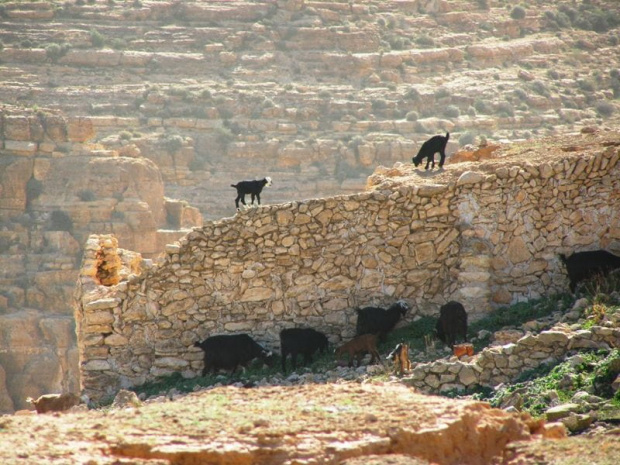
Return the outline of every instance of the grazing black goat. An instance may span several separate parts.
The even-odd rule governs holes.
[[[242,181],[236,184],[231,184],[231,186],[237,189],[237,195],[235,202],[236,208],[239,209],[239,200],[243,205],[247,205],[245,201],[245,194],[251,194],[251,204],[254,204],[255,197],[259,206],[261,204],[260,197],[263,187],[272,185],[272,181],[270,177],[266,177],[260,180]]]
[[[436,325],[436,332],[437,338],[452,348],[455,344],[458,337],[462,337],[465,342],[467,342],[467,314],[464,307],[461,303],[455,301],[451,301],[440,307],[440,315]]]
[[[425,157],[427,160],[425,170],[428,170],[430,164],[432,163],[432,170],[435,165],[434,157],[435,153],[439,153],[440,155],[439,167],[441,168],[444,164],[446,155],[445,152],[446,146],[448,142],[450,134],[447,131],[446,136],[437,135],[432,137],[423,143],[417,155],[411,160],[416,167],[422,162]]]
[[[578,283],[598,275],[606,275],[613,270],[620,269],[620,257],[604,250],[576,252],[567,257],[563,254],[559,254],[560,258],[566,267],[570,283],[570,290],[574,293]]]
[[[357,314],[356,335],[371,334],[376,334],[382,342],[385,340],[387,333],[391,331],[398,322],[402,316],[406,314],[409,309],[409,305],[403,301],[398,301],[390,306],[388,309],[384,309],[376,307],[368,307],[356,309]]]
[[[304,358],[304,364],[311,363],[313,354],[318,350],[322,354],[328,346],[328,339],[324,334],[311,328],[290,328],[288,329],[283,329],[280,333],[282,368],[283,373],[286,373],[286,361],[288,354],[291,354],[292,364],[293,371],[296,369],[296,359],[298,354],[302,354]]]
[[[239,334],[235,335],[218,335],[210,337],[201,342],[195,342],[193,346],[198,347],[204,351],[204,367],[201,375],[204,376],[211,370],[214,374],[220,369],[232,370],[231,375],[235,372],[238,366],[244,367],[253,359],[258,358],[268,365],[273,365],[273,354],[257,343],[252,337],[247,334]]]

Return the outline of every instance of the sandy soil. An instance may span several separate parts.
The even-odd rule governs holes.
[[[536,463],[573,463],[565,461],[552,461],[552,457],[580,456],[584,448],[592,458],[591,463],[612,464],[612,457],[620,457],[620,436],[609,432],[605,437],[573,439],[541,439],[541,432],[550,437],[563,431],[555,429],[547,430],[525,415],[513,414],[490,408],[484,403],[422,395],[397,382],[381,383],[376,382],[253,388],[220,387],[183,396],[172,401],[162,400],[131,407],[49,414],[4,416],[0,418],[0,463],[7,464],[316,464],[324,463],[409,464],[433,463],[448,464],[511,464],[531,463],[528,458],[536,458]]]

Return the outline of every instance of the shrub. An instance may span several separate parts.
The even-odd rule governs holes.
[[[121,133],[119,135],[119,139],[122,140],[130,140],[132,136],[131,132],[127,131],[121,131]]]
[[[425,34],[422,35],[420,35],[415,38],[415,43],[418,45],[425,47],[432,47],[436,44],[433,38]]]
[[[511,117],[514,116],[514,109],[512,105],[508,102],[500,102],[497,108],[497,111],[499,115],[503,116],[507,116]]]
[[[447,117],[452,118],[457,118],[460,116],[460,112],[459,108],[455,105],[448,105],[445,109],[443,114]]]
[[[553,69],[549,69],[546,74],[548,78],[555,80],[559,79],[560,78],[560,74],[555,70]]]
[[[600,116],[607,117],[609,117],[614,113],[615,109],[614,105],[611,103],[607,101],[598,101],[595,107],[597,112]]]
[[[71,47],[67,44],[63,44],[61,45],[56,43],[52,43],[45,47],[46,55],[51,61],[56,62],[60,58],[66,54]]]
[[[526,15],[526,11],[522,6],[516,5],[512,10],[510,14],[510,18],[517,20],[524,19]]]
[[[160,143],[161,147],[165,150],[170,154],[174,154],[175,153],[182,148],[184,140],[180,135],[166,135],[161,138]]]
[[[381,99],[377,99],[372,101],[372,110],[375,111],[381,110],[387,108],[388,106],[387,102],[385,100]]]
[[[418,101],[420,98],[420,93],[415,88],[411,87],[406,92],[404,96],[406,98],[413,101]]]
[[[71,232],[73,229],[73,223],[70,217],[66,212],[60,210],[56,210],[51,212],[49,226],[49,231],[66,231]]]
[[[475,134],[469,131],[467,131],[460,136],[458,140],[460,146],[462,146],[472,144],[475,142]]]
[[[98,31],[94,29],[90,31],[91,44],[95,47],[100,48],[102,48],[105,44],[105,39],[103,35]]]
[[[488,113],[489,109],[487,104],[486,104],[484,100],[480,99],[476,99],[474,103],[474,106],[475,110],[481,113]]]
[[[124,39],[118,38],[113,38],[110,42],[111,47],[116,50],[125,50],[127,47],[127,43]]]
[[[406,115],[406,120],[409,121],[417,121],[419,117],[419,114],[415,111],[409,111]]]
[[[441,87],[435,92],[434,97],[437,99],[445,98],[446,97],[450,97],[451,95],[449,91],[449,90],[444,87]]]
[[[595,82],[591,79],[579,79],[577,82],[578,86],[582,91],[587,92],[592,92],[596,91],[596,86]]]
[[[533,80],[529,85],[532,91],[533,91],[538,94],[547,97],[551,96],[550,95],[550,93],[546,85],[543,81],[539,80]]]
[[[516,97],[523,101],[527,100],[528,96],[526,92],[522,89],[518,88],[513,91],[513,92]]]
[[[77,194],[78,198],[82,201],[88,202],[96,200],[96,198],[95,193],[91,190],[88,189],[84,190],[80,190]]]

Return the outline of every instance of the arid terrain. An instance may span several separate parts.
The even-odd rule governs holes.
[[[137,408],[118,408],[43,415],[11,415],[28,407],[26,397],[79,389],[78,356],[72,298],[85,240],[92,233],[116,234],[120,245],[154,259],[192,226],[235,214],[231,182],[270,175],[275,184],[262,198],[267,204],[390,188],[393,179],[424,184],[440,183],[468,170],[492,174],[515,158],[530,157],[531,163],[605,147],[617,153],[620,116],[620,3],[615,0],[570,1],[448,0],[366,1],[278,0],[256,1],[46,0],[0,2],[0,395],[0,443],[1,464],[226,463],[471,464],[616,464],[620,455],[620,433],[613,429],[560,440],[543,439],[537,423],[472,402],[421,396],[397,383],[315,385],[243,389],[227,387],[147,403]],[[408,163],[425,139],[451,132],[446,169],[426,172]],[[486,143],[500,146],[475,159],[474,151]]]
[[[476,401],[460,401],[417,394],[413,389],[394,383],[344,383],[338,384],[259,388],[221,387],[178,397],[171,402],[165,398],[136,407],[132,406],[76,413],[7,416],[0,418],[0,461],[4,464],[279,464],[363,463],[388,464],[571,464],[580,463],[613,465],[620,453],[620,430],[614,430],[588,437],[563,438],[563,428],[558,425],[546,428],[526,414],[510,414]]]

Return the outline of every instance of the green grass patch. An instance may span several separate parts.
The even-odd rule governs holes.
[[[620,352],[616,349],[611,351],[602,350],[593,352],[583,352],[579,354],[581,363],[567,361],[553,365],[542,365],[536,369],[525,372],[512,384],[494,391],[487,396],[480,396],[479,399],[488,401],[494,407],[500,407],[510,399],[519,396],[521,405],[517,407],[535,416],[541,416],[550,406],[552,399],[557,397],[561,402],[568,402],[579,391],[584,391],[601,397],[605,399],[615,399],[610,385],[617,375],[616,368],[620,369]]]

